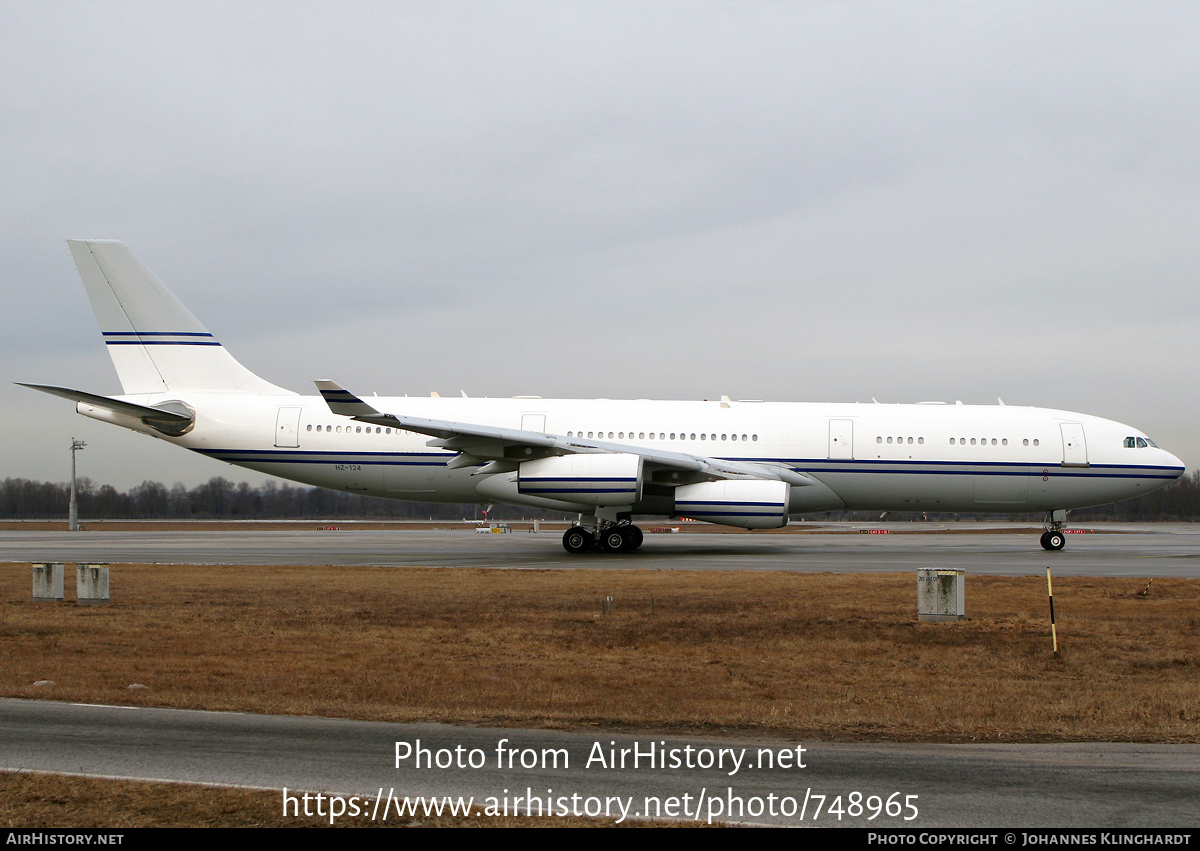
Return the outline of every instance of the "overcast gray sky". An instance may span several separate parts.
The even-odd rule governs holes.
[[[72,404],[11,385],[21,380],[116,394],[120,389],[64,241],[78,236],[124,239],[241,361],[271,381],[305,393],[326,376],[359,393],[711,398],[721,395],[782,401],[961,401],[1063,407],[1135,424],[1193,466],[1200,462],[1195,358],[1200,320],[1200,4],[1185,2],[400,3],[5,2],[0,5],[0,343],[5,381],[0,388],[0,475],[65,481],[71,436],[88,441],[80,472],[123,489],[147,479],[194,484],[215,475],[258,482],[262,478],[75,415]]]

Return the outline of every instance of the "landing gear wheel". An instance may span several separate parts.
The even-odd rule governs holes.
[[[592,548],[593,540],[592,534],[586,529],[578,525],[567,530],[563,537],[563,545],[567,552],[574,554],[586,552]]]
[[[1060,531],[1051,530],[1043,533],[1040,540],[1041,546],[1048,551],[1059,551],[1063,549],[1065,545],[1065,535]]]
[[[644,535],[640,528],[630,525],[627,529],[627,534],[629,537],[629,550],[635,550],[641,546],[644,539]]]
[[[601,544],[604,550],[611,553],[619,553],[632,548],[630,545],[631,540],[626,533],[625,527],[615,527],[604,532],[601,538]]]

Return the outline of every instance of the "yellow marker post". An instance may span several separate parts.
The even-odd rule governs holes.
[[[1049,601],[1053,650],[1053,654],[1056,658],[1059,654],[1057,643],[1055,618],[1050,566],[1046,568]]]

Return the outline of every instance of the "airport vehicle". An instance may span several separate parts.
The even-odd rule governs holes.
[[[1001,405],[771,403],[756,401],[555,400],[536,398],[359,397],[330,380],[316,381],[319,396],[303,396],[271,384],[243,367],[123,243],[109,240],[72,240],[68,242],[125,394],[113,398],[56,386],[24,385],[75,401],[79,413],[167,441],[222,461],[313,485],[405,500],[510,504],[578,513],[580,521],[562,537],[568,552],[634,550],[644,538],[632,515],[677,516],[759,530],[787,525],[789,514],[848,509],[1026,513],[1047,512],[1041,544],[1046,550],[1062,550],[1067,509],[1128,499],[1164,486],[1184,473],[1183,463],[1137,429],[1106,419],[1058,410]]]

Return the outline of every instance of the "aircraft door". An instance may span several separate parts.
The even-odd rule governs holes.
[[[302,411],[301,407],[281,407],[278,411],[274,446],[282,448],[298,448],[299,419]]]
[[[829,424],[829,438],[828,457],[832,460],[853,460],[853,420],[847,419],[830,419]]]
[[[521,430],[544,434],[546,427],[546,414],[524,413],[521,419]]]
[[[1060,423],[1063,445],[1063,466],[1070,466],[1085,467],[1089,466],[1084,429],[1082,423]]]

